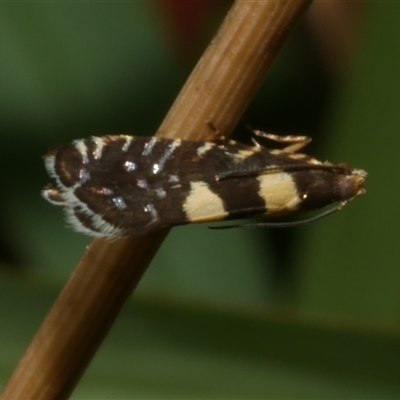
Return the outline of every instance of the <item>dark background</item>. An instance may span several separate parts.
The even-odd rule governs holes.
[[[257,128],[278,133],[309,134],[314,142],[306,151],[322,160],[344,161],[369,172],[366,196],[358,198],[339,213],[312,225],[283,231],[257,230],[210,231],[205,225],[174,228],[141,283],[132,301],[127,305],[72,398],[400,398],[400,294],[399,168],[400,84],[400,2],[357,2],[349,6],[334,2],[325,10],[323,2],[313,5],[292,36],[243,119]],[[66,228],[61,210],[46,203],[38,193],[49,180],[41,158],[49,146],[82,137],[112,133],[153,134],[228,9],[231,2],[15,2],[0,4],[0,383],[4,383],[90,240]],[[233,136],[248,141],[249,133],[241,123]]]

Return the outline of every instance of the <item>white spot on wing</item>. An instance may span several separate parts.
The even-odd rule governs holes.
[[[89,180],[90,180],[90,173],[85,169],[80,169],[79,174],[79,183],[80,185],[83,184]]]
[[[144,148],[142,152],[142,156],[146,156],[150,155],[157,141],[157,138],[152,137],[151,140],[145,143]]]
[[[105,144],[103,139],[100,137],[94,137],[93,135],[92,140],[95,144],[95,148],[93,152],[93,156],[95,160],[97,160],[101,158],[104,145]]]
[[[160,170],[161,169],[159,164],[155,163],[154,165],[153,163],[153,169],[152,167],[153,174],[157,174]]]
[[[158,198],[165,198],[166,196],[166,192],[163,188],[159,188],[155,190],[155,192]]]
[[[142,179],[137,179],[137,186],[140,188],[144,189],[148,188],[148,185],[146,180]]]
[[[122,210],[127,208],[127,206],[125,202],[122,197],[116,197],[112,198],[112,200],[115,205],[118,209]]]
[[[167,149],[160,158],[158,162],[153,165],[153,174],[157,174],[157,173],[162,171],[166,162],[171,156],[177,147],[178,148],[181,144],[181,140],[177,139],[169,143]]]
[[[98,190],[98,193],[102,195],[110,195],[114,194],[114,191],[112,189],[104,187],[102,187],[102,188]]]
[[[86,164],[89,162],[87,152],[87,148],[84,142],[85,141],[81,139],[79,140],[74,140],[73,143],[75,147],[81,155],[82,157],[82,163]]]
[[[134,162],[130,161],[125,161],[123,165],[125,170],[128,172],[131,172],[136,170],[137,169],[137,165]]]
[[[122,150],[123,152],[127,152],[133,139],[133,137],[131,136],[126,135],[125,137],[124,135],[125,141],[125,142],[122,148]]]
[[[147,213],[149,213],[152,218],[153,221],[152,222],[158,219],[158,213],[153,204],[149,203],[144,207],[144,211]]]
[[[215,144],[210,142],[205,142],[202,146],[197,149],[197,152],[198,156],[202,156],[215,146]]]
[[[177,175],[169,175],[168,180],[169,183],[178,183],[179,181],[179,176]]]
[[[207,183],[200,181],[196,182],[192,182],[190,191],[184,202],[183,207],[187,217],[192,222],[202,222],[222,219],[229,214],[225,210],[222,200],[219,196],[211,191]]]

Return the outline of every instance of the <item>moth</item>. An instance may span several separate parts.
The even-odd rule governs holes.
[[[352,168],[346,164],[333,164],[327,161],[322,162],[298,151],[312,140],[305,136],[281,136],[255,131],[256,135],[284,145],[282,149],[269,149],[253,138],[253,145],[247,145],[232,141],[222,144],[152,137],[140,137],[121,135],[98,137],[76,140],[71,143],[55,147],[44,157],[46,169],[55,182],[41,191],[44,198],[53,204],[63,206],[69,223],[74,229],[92,236],[113,238],[142,236],[159,229],[179,225],[260,216],[273,217],[299,211],[316,210],[333,203],[340,203],[334,210],[342,208],[348,201],[365,192],[363,185],[367,175],[364,170]],[[250,226],[268,225],[267,222]]]

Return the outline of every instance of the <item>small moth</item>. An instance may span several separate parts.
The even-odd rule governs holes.
[[[120,135],[86,138],[53,148],[44,158],[47,171],[55,181],[55,185],[48,185],[41,193],[52,204],[64,206],[68,221],[74,229],[92,236],[113,238],[141,236],[162,228],[191,223],[198,223],[257,216],[278,216],[297,211],[315,210],[339,201],[338,210],[356,196],[365,192],[363,186],[367,173],[360,169],[354,169],[346,165],[319,161],[298,151],[312,140],[305,136],[281,136],[255,131],[255,135],[287,145],[282,149],[268,149],[253,139],[254,145],[250,146],[233,141],[223,144],[151,137],[140,137]]]

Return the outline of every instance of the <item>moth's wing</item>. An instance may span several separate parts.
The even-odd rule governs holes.
[[[276,156],[263,148],[251,147],[232,142],[226,145],[165,139],[126,136],[122,135],[80,140],[57,148],[46,157],[46,166],[50,175],[55,178],[58,192],[48,189],[45,197],[54,204],[65,205],[69,220],[76,229],[95,236],[139,236],[162,227],[194,222],[201,222],[265,212],[265,203],[258,193],[258,175],[271,166],[284,162],[281,156]]]
[[[164,175],[156,168],[163,169],[162,160],[163,155],[177,145],[175,141],[150,138],[142,138],[119,136],[103,138],[101,156],[94,157],[97,147],[93,145],[93,140],[84,140],[84,146],[87,150],[88,162],[73,166],[67,159],[64,163],[64,175],[85,177],[78,182],[74,181],[68,190],[66,205],[68,217],[75,229],[97,236],[139,236],[168,225],[164,213],[172,210],[176,202],[171,202],[171,192],[174,198],[179,191],[175,176]]]
[[[144,189],[140,190],[136,185],[131,185],[116,186],[112,189],[102,186],[98,186],[89,183],[75,188],[73,194],[77,201],[68,201],[67,212],[69,215],[69,219],[76,229],[85,231],[87,228],[94,236],[138,236],[143,235],[152,230],[162,227],[162,218],[155,207],[156,194],[148,189]],[[115,183],[118,185],[118,179]]]

